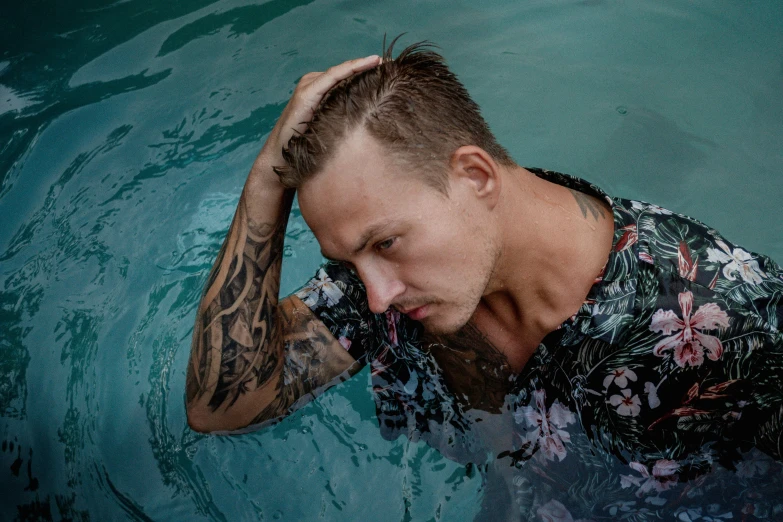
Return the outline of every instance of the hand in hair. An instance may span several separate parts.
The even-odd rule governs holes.
[[[283,148],[288,146],[289,140],[296,134],[304,134],[308,124],[312,119],[314,111],[321,101],[325,94],[341,81],[355,74],[375,67],[381,63],[381,58],[376,55],[367,57],[351,60],[332,67],[324,72],[311,72],[304,75],[300,80],[292,96],[271,133],[259,157],[275,166],[280,166],[284,164],[282,153]]]
[[[322,72],[309,73],[303,76],[253,166],[247,180],[230,229],[209,276],[197,314],[187,374],[186,393],[188,421],[193,429],[204,432],[234,430],[280,418],[303,404],[302,398],[316,393],[358,371],[358,365],[327,329],[297,297],[291,296],[278,303],[279,286],[284,236],[294,190],[284,189],[273,169],[284,164],[282,150],[294,134],[304,132],[324,94],[342,80],[380,64],[378,55],[346,62]]]

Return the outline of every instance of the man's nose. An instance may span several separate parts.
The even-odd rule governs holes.
[[[366,274],[360,274],[362,280],[366,288],[369,307],[372,312],[377,314],[385,312],[393,303],[396,298],[403,293],[405,288],[403,283],[396,278],[378,271],[374,271]]]

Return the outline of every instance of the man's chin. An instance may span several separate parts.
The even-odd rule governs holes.
[[[445,321],[440,317],[432,316],[424,318],[420,321],[423,326],[426,333],[430,335],[443,336],[451,335],[456,333],[462,329],[466,325],[468,321],[453,321],[451,322]]]

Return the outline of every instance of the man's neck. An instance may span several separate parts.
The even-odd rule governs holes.
[[[606,203],[592,196],[541,179],[521,167],[505,170],[503,196],[499,208],[502,231],[502,250],[486,293],[472,319],[473,324],[481,330],[498,350],[506,356],[513,371],[519,372],[543,338],[577,312],[608,258],[612,244],[614,227],[612,211]]]

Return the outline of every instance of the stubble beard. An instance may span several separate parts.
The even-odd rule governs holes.
[[[443,324],[434,323],[430,318],[425,318],[422,322],[426,333],[433,335],[442,336],[451,335],[456,333],[464,327],[471,319],[476,307],[462,306],[455,311],[453,320]]]
[[[433,323],[433,318],[426,317],[421,321],[427,334],[439,336],[444,336],[456,334],[470,322],[483,297],[487,292],[494,275],[500,253],[500,248],[488,240],[483,249],[488,254],[477,268],[478,272],[484,276],[472,287],[467,289],[454,300],[456,309],[448,322],[444,324]],[[433,305],[448,306],[448,304],[435,302]]]

